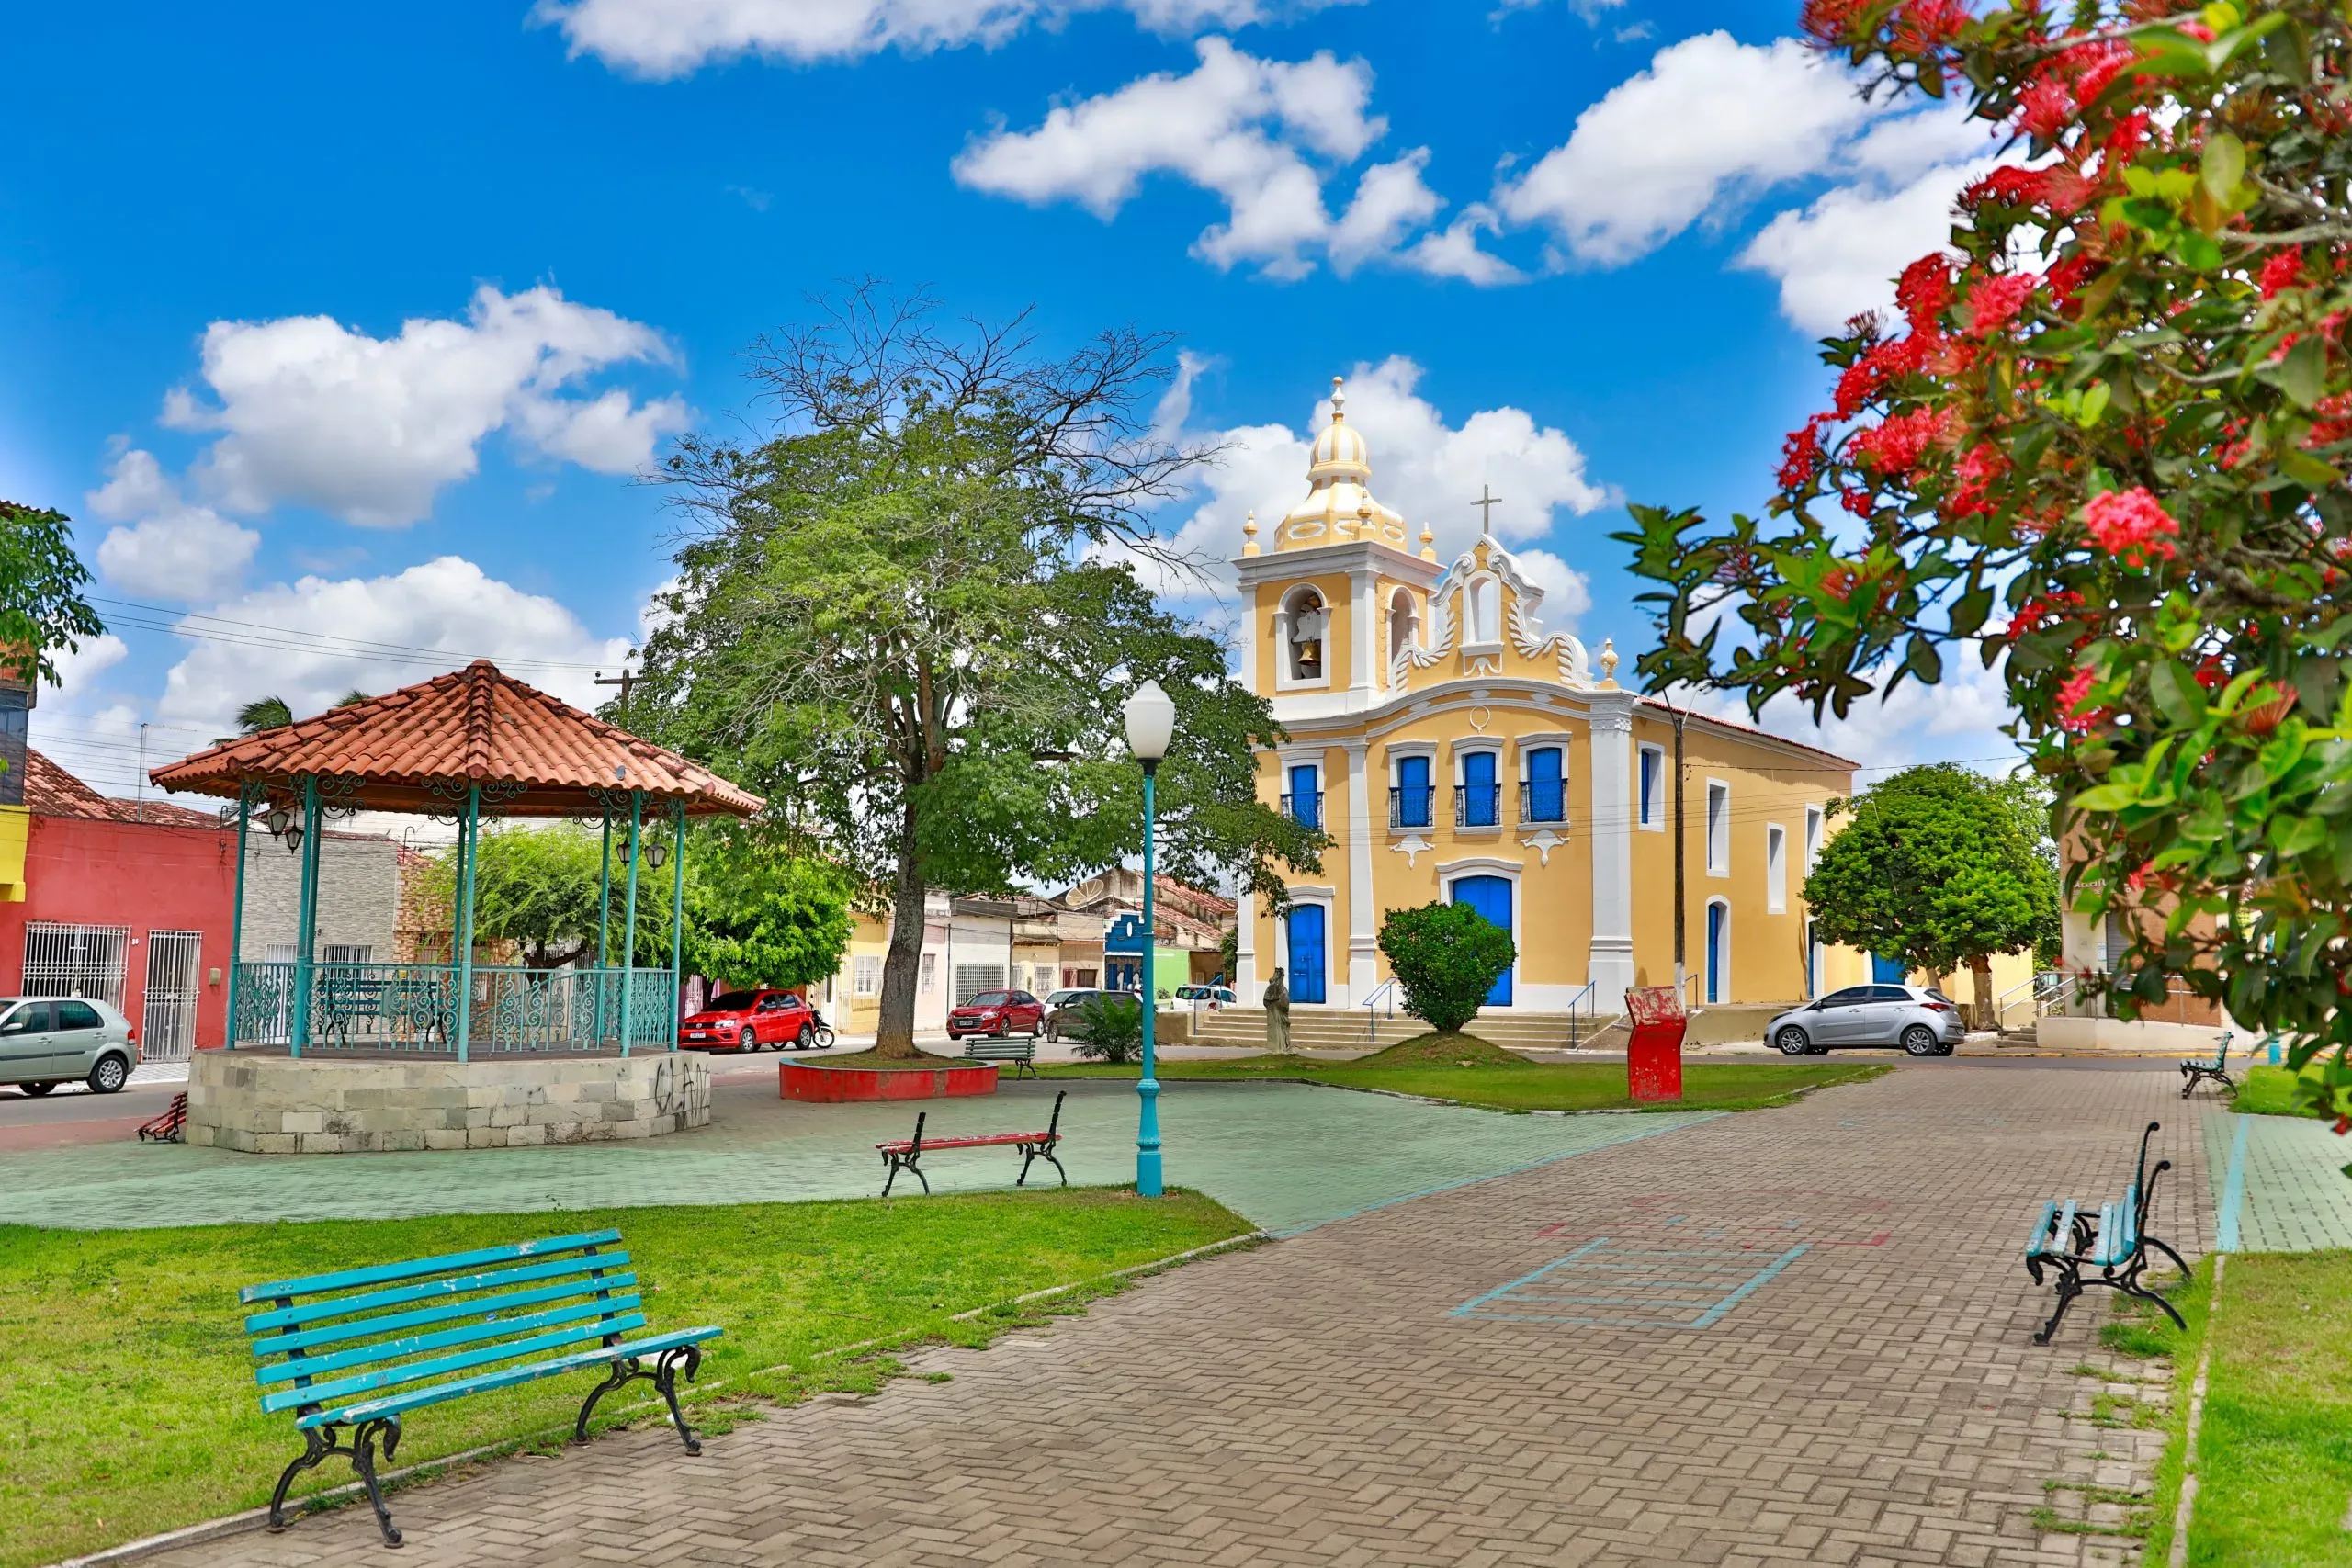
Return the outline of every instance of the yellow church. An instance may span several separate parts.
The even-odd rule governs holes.
[[[1543,592],[1491,535],[1445,564],[1425,520],[1417,531],[1373,495],[1370,446],[1346,417],[1344,386],[1335,378],[1328,423],[1314,443],[1306,494],[1261,543],[1253,515],[1237,565],[1245,618],[1242,667],[1290,738],[1258,759],[1261,798],[1330,837],[1319,874],[1293,874],[1279,918],[1261,902],[1239,924],[1237,983],[1244,1003],[1254,1003],[1279,965],[1296,1006],[1343,1010],[1367,1002],[1390,977],[1376,940],[1385,911],[1442,900],[1470,904],[1513,936],[1519,958],[1489,997],[1489,1010],[1611,1017],[1630,987],[1675,984],[1676,709],[1620,685],[1611,642],[1594,659],[1577,637],[1542,628]],[[1826,804],[1854,792],[1854,763],[1809,746],[1685,710],[1681,752],[1687,1000],[1693,1006],[1795,1001],[1855,978],[1865,959],[1814,942],[1801,886],[1823,839]]]

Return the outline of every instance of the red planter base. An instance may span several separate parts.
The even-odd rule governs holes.
[[[780,1095],[784,1100],[815,1103],[900,1100],[989,1095],[997,1091],[999,1067],[994,1064],[895,1069],[839,1068],[786,1061],[779,1064]]]

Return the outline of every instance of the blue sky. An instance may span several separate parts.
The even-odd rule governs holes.
[[[1029,307],[1048,348],[1123,322],[1180,333],[1187,371],[1167,416],[1230,440],[1234,460],[1162,519],[1167,531],[1229,557],[1245,509],[1280,512],[1302,489],[1303,450],[1331,375],[1346,373],[1382,498],[1460,547],[1482,482],[1505,498],[1496,526],[1552,589],[1549,620],[1631,653],[1648,639],[1610,534],[1629,499],[1724,511],[1762,502],[1781,434],[1824,399],[1811,337],[1885,295],[1884,278],[1939,238],[1951,195],[1989,145],[1951,118],[1869,107],[1790,42],[1794,0],[469,0],[466,5],[42,7],[17,20],[10,155],[0,165],[0,494],[71,512],[116,629],[41,705],[36,742],[104,787],[127,791],[141,721],[153,761],[208,739],[240,701],[274,691],[302,706],[485,656],[577,700],[617,664],[665,568],[663,495],[634,478],[678,432],[758,427],[739,351],[854,276],[930,288],[950,311],[998,318]],[[1997,693],[1980,680],[1813,734],[1871,763],[1996,754]]]

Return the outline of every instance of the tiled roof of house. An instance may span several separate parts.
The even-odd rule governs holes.
[[[107,798],[36,750],[28,749],[25,804],[35,815],[140,822],[161,826],[220,829],[222,825],[218,813],[158,800],[129,801]]]
[[[336,806],[445,815],[456,809],[469,784],[485,785],[484,811],[513,816],[586,815],[598,812],[609,794],[642,791],[658,804],[683,800],[689,814],[750,816],[764,802],[698,764],[621,730],[477,660],[458,671],[280,728],[226,741],[151,773],[151,779],[167,788],[234,797],[243,781],[258,780],[280,787],[307,773],[363,780],[355,794],[337,794]]]

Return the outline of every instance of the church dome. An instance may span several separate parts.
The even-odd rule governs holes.
[[[1368,445],[1359,430],[1346,422],[1344,379],[1333,377],[1329,421],[1313,443],[1308,475],[1310,493],[1286,514],[1276,529],[1276,549],[1369,539],[1406,548],[1406,530],[1401,515],[1374,499],[1368,489],[1371,471]]]

